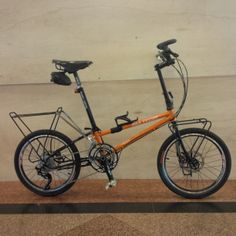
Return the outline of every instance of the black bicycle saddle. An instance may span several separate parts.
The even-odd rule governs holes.
[[[64,72],[73,73],[77,72],[79,70],[83,69],[87,67],[93,63],[92,61],[67,61],[54,59],[53,58],[52,63],[55,63],[56,67],[61,70],[62,70],[63,67]]]

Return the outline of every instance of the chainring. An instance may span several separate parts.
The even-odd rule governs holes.
[[[117,166],[119,159],[119,157],[116,151],[111,145],[104,143],[102,144],[98,144],[92,147],[89,153],[89,155],[88,159],[92,168],[96,170],[98,172],[105,172],[105,169],[102,163],[103,163],[103,159],[105,158],[108,160],[108,164],[110,168],[110,170],[112,170]]]

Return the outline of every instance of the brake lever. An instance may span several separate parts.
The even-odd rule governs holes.
[[[169,49],[169,53],[175,57],[176,57],[176,58],[180,56],[178,54],[174,52]]]

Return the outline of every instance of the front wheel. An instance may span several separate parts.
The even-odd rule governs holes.
[[[61,133],[53,130],[39,130],[31,133],[22,140],[16,149],[14,162],[17,175],[22,183],[30,190],[35,193],[44,196],[54,196],[62,193],[68,190],[74,184],[80,173],[80,157],[76,147],[68,137]]]
[[[213,133],[207,130],[196,128],[189,128],[178,131],[180,132],[181,139],[187,153],[187,158],[178,138],[173,133],[162,145],[158,154],[157,163],[158,170],[161,178],[164,183],[170,190],[179,195],[186,198],[204,198],[218,191],[226,182],[229,176],[231,168],[231,158],[229,150],[223,140]]]

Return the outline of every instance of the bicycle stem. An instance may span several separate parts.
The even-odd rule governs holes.
[[[173,108],[173,103],[172,99],[171,99],[166,87],[164,79],[162,75],[161,69],[167,66],[169,66],[169,63],[165,62],[164,62],[160,64],[156,64],[155,66],[155,70],[157,71],[160,82],[162,89],[165,100],[167,110],[172,110]]]

